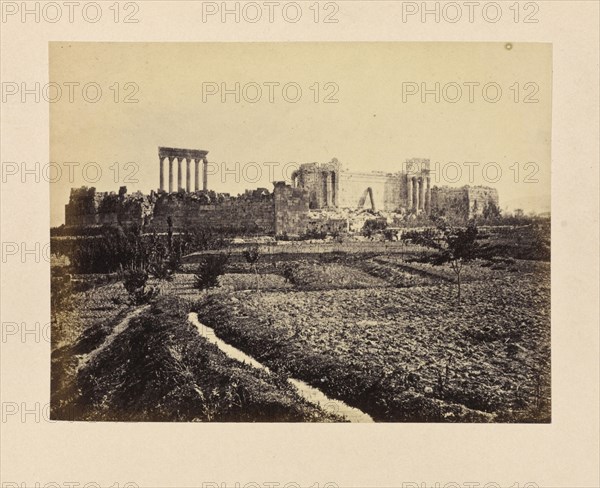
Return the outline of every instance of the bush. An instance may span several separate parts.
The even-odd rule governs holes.
[[[185,243],[178,239],[173,240],[169,234],[168,245],[164,244],[154,235],[148,245],[149,253],[148,259],[149,263],[148,269],[151,274],[158,279],[170,281],[176,271],[180,269],[182,256],[185,249]]]
[[[224,254],[207,255],[199,264],[195,277],[194,287],[201,290],[218,286],[218,278],[224,273],[229,257],[228,255]]]
[[[367,237],[372,237],[376,233],[383,231],[387,228],[387,221],[384,219],[379,218],[375,219],[370,219],[365,221],[362,230],[362,234]]]
[[[79,274],[96,273],[109,273],[117,271],[121,268],[144,267],[148,265],[149,247],[140,234],[136,229],[130,230],[119,227],[107,227],[102,229],[102,235],[78,237],[72,242],[72,255],[70,256],[74,272]]]
[[[284,266],[282,274],[286,281],[287,282],[292,284],[296,284],[295,266],[289,263],[288,263]]]
[[[147,272],[142,269],[129,269],[124,272],[123,285],[128,293],[131,305],[141,305],[147,303],[159,293],[154,287],[146,287],[148,276]]]
[[[243,255],[246,260],[249,264],[253,265],[257,262],[260,257],[260,252],[259,247],[258,245],[254,245],[243,251]]]

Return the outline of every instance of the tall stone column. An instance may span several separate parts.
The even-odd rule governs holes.
[[[425,178],[421,177],[420,179],[419,186],[420,191],[419,196],[419,201],[420,203],[419,208],[420,210],[424,210],[425,206]]]
[[[338,206],[338,193],[339,187],[338,176],[336,172],[332,171],[331,175],[332,185],[332,205],[337,208]]]
[[[186,158],[186,192],[190,193],[191,189],[191,177],[190,166],[191,160],[190,158]]]
[[[177,161],[178,170],[177,175],[177,191],[179,191],[183,189],[182,184],[182,164],[183,158],[178,156]]]
[[[409,211],[412,210],[413,206],[413,181],[412,177],[407,177],[407,207]]]
[[[160,191],[164,191],[164,158],[160,156],[159,155],[160,176],[159,189]]]
[[[169,156],[168,158],[169,162],[169,193],[172,193],[173,191],[173,163],[174,157]]]
[[[430,177],[426,177],[426,181],[425,200],[425,212],[429,215],[431,211],[431,194],[430,181]]]
[[[195,172],[194,191],[199,191],[200,189],[199,176],[199,164],[200,160],[198,159],[194,159],[195,167]]]
[[[208,162],[206,158],[203,158],[203,190],[206,191],[208,190],[208,184],[207,180],[208,176]]]
[[[416,177],[412,177],[413,183],[413,195],[412,204],[412,208],[416,213],[418,201],[418,182]]]
[[[325,175],[326,181],[326,200],[325,205],[329,207],[333,206],[332,205],[332,176],[331,172],[327,172]]]
[[[415,178],[416,182],[415,191],[415,209],[416,213],[419,213],[421,203],[420,200],[421,186],[421,182],[419,178]]]

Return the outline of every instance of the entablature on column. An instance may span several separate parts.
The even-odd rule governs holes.
[[[177,148],[165,147],[159,147],[158,150],[160,159],[167,158],[190,159],[201,160],[205,158],[209,151],[204,150],[194,149]]]

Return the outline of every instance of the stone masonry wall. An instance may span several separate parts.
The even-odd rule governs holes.
[[[70,226],[85,226],[111,224],[115,225],[119,224],[123,225],[140,224],[149,220],[152,216],[154,203],[157,195],[153,192],[149,195],[144,195],[140,192],[136,192],[130,195],[126,195],[126,188],[122,187],[118,194],[114,192],[97,192],[95,188],[84,187],[71,190],[69,202],[65,207],[65,225]]]
[[[167,193],[163,192],[151,192],[149,196],[138,192],[128,195],[125,187],[116,192],[103,193],[91,188],[72,189],[69,202],[65,207],[65,221],[67,226],[120,225],[143,225],[147,228],[163,232],[167,230],[170,216],[175,230],[210,228],[238,235],[299,235],[334,223],[318,221],[327,218],[311,215],[311,189],[300,186],[293,187],[282,182],[276,182],[272,194],[266,188],[249,191],[237,197],[208,191]],[[400,175],[350,173],[340,172],[339,208],[357,209],[361,203],[368,209],[371,201],[368,197],[362,201],[368,188],[372,188],[376,211],[395,211],[406,205],[406,179]],[[494,204],[498,209],[498,192],[494,188],[465,186],[460,188],[436,187],[431,188],[431,207],[433,214],[465,220],[482,215]]]
[[[339,205],[342,208],[357,208],[368,188],[372,189],[375,206],[376,210],[391,211],[397,210],[401,205],[402,192],[403,190],[401,178],[397,175],[381,173],[370,173],[340,172],[340,182]],[[365,208],[370,208],[370,199],[367,197],[364,204]]]
[[[308,190],[301,188],[293,188],[283,182],[276,182],[274,190],[274,201],[275,231],[276,235],[288,234],[289,235],[297,235],[304,234],[308,228],[308,219],[310,195]]]
[[[493,204],[498,208],[499,204],[498,191],[494,188],[480,186],[472,187],[467,185],[459,188],[445,187],[436,187],[432,188],[431,198],[432,212],[438,215],[464,220],[483,215],[487,207]]]
[[[122,188],[118,194],[97,192],[94,188],[83,188],[71,190],[69,203],[65,207],[65,222],[67,226],[120,225],[145,224],[158,231],[166,231],[168,227],[168,217],[172,218],[174,229],[178,230],[209,227],[230,232],[257,234],[273,234],[275,230],[275,215],[273,194],[264,189],[250,191],[238,197],[232,197],[226,194],[218,194],[212,191],[167,193],[161,192],[144,195],[139,192],[126,196],[126,189]]]
[[[232,233],[247,234],[273,234],[275,230],[275,214],[273,196],[269,194],[259,196],[255,198],[226,198],[213,202],[208,202],[198,197],[193,193],[185,193],[181,194],[162,194],[155,204],[152,225],[156,230],[165,231],[168,227],[168,217],[172,217],[173,225],[175,230],[206,228],[218,229]]]

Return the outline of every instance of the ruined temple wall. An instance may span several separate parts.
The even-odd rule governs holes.
[[[321,208],[325,206],[324,187],[325,182],[324,181],[323,175],[319,168],[321,168],[315,163],[302,165],[303,170],[300,174],[298,183],[299,187],[304,188],[308,193],[312,208]]]
[[[469,209],[469,216],[473,217],[482,215],[488,206],[492,204],[499,208],[499,198],[497,189],[489,187],[478,186],[476,187],[468,187]]]
[[[168,229],[168,217],[172,218],[173,226],[175,230],[208,228],[217,229],[230,232],[271,234],[275,233],[275,212],[273,198],[269,197],[256,201],[240,199],[232,199],[222,202],[210,203],[178,198],[168,195],[164,195],[159,198],[155,205],[152,222],[152,227],[162,232]]]
[[[433,187],[431,190],[431,205],[432,213],[442,216],[463,219],[468,218],[469,206],[468,193],[466,192],[464,187],[459,188],[439,187]]]
[[[276,235],[288,234],[289,235],[300,235],[306,233],[308,226],[308,217],[310,197],[309,190],[302,188],[293,188],[283,182],[276,182],[274,190],[274,203],[275,231]]]
[[[148,224],[158,231],[166,231],[168,227],[167,219],[170,215],[175,229],[210,228],[240,232],[273,234],[275,225],[274,204],[272,195],[250,196],[234,198],[218,197],[213,191],[211,195],[173,194],[158,194],[144,195],[137,193],[128,196],[111,193],[98,193],[93,189],[85,189],[72,190],[70,201],[65,207],[65,222],[67,226],[118,225],[139,225]]]
[[[118,195],[114,192],[98,192],[93,188],[81,188],[71,190],[69,203],[65,207],[65,225],[70,226],[113,225],[119,224],[124,225],[141,224],[151,216],[153,212],[154,195],[146,196],[138,192],[128,196]]]
[[[460,188],[444,187],[435,187],[432,189],[431,198],[432,211],[439,215],[466,220],[481,215],[488,206],[493,203],[498,208],[499,201],[497,189],[493,188],[480,186],[476,187],[465,186]]]
[[[368,188],[372,189],[375,206],[376,210],[392,211],[396,210],[402,205],[403,195],[406,191],[402,182],[400,175],[369,173],[341,172],[340,174],[338,206],[342,208],[358,208],[363,199]],[[365,208],[369,208],[370,202],[368,196],[365,201]]]

